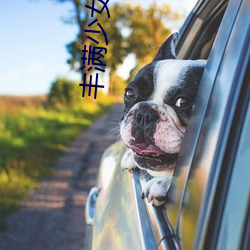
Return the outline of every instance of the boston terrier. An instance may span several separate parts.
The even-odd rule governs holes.
[[[123,169],[131,170],[136,167],[147,171],[152,177],[145,185],[142,189],[142,198],[148,197],[149,202],[157,206],[161,205],[165,202],[167,193],[170,186],[174,170],[185,131],[196,93],[206,62],[205,60],[180,60],[176,59],[175,47],[178,39],[178,33],[174,33],[163,43],[152,62],[141,69],[125,89],[124,99],[125,107],[123,116],[120,125],[120,132],[122,139],[129,149],[125,154],[122,159],[121,165]]]

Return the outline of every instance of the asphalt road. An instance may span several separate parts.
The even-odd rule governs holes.
[[[9,250],[84,250],[84,239],[85,235],[84,228],[84,211],[87,195],[90,188],[95,185],[98,169],[99,162],[103,151],[116,140],[119,134],[118,123],[122,113],[122,104],[116,104],[108,113],[98,119],[86,132],[81,135],[69,146],[56,165],[52,176],[41,181],[36,189],[30,192],[30,200],[24,203],[22,209],[8,217],[7,222],[9,230],[4,232],[0,232],[0,249]]]

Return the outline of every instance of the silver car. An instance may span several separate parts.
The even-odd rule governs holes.
[[[187,249],[250,250],[250,244],[250,71],[250,0],[208,0],[198,2],[180,31],[180,38],[177,48],[177,56],[181,59],[209,59],[204,72],[177,164],[172,185],[168,195],[166,206],[154,207],[145,200],[141,200],[141,186],[148,177],[143,171],[137,170],[130,173],[121,171],[120,162],[126,148],[122,142],[115,143],[105,151],[102,158],[97,184],[90,191],[86,208],[86,219],[88,231],[86,242],[86,249],[130,250],[179,249]]]

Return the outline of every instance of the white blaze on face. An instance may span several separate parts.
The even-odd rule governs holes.
[[[164,98],[166,94],[169,89],[180,84],[182,70],[185,70],[184,65],[181,64],[179,60],[162,60],[164,61],[159,61],[156,66],[154,71],[154,75],[156,76],[154,80],[154,92],[152,96],[152,101],[161,104],[163,104]]]
[[[165,97],[168,93],[169,90],[175,88],[173,87],[179,88],[188,69],[195,66],[205,66],[206,60],[174,60],[169,59],[167,60],[159,61],[156,65],[154,71],[154,91],[151,96],[146,102],[151,108],[157,112],[160,118],[160,121],[157,121],[156,128],[153,137],[155,141],[155,146],[159,147],[163,152],[168,153],[178,153],[180,148],[183,137],[186,127],[181,124],[180,120],[173,107],[165,103],[164,104]],[[132,129],[134,122],[134,117],[135,113],[140,107],[140,103],[136,103],[126,115],[124,119],[121,123],[120,131],[123,141],[127,144],[136,139],[132,135]]]
[[[164,122],[160,121],[157,125],[156,128],[155,133],[153,137],[155,141],[155,145],[159,147],[163,152],[171,154],[178,153],[180,148],[184,133],[181,132],[173,123],[169,122]]]
[[[132,126],[134,119],[135,110],[138,108],[138,104],[135,104],[131,109],[125,116],[123,120],[120,124],[120,132],[122,140],[127,144],[130,144],[128,143],[135,140],[135,139],[132,135]]]
[[[154,79],[154,84],[155,88],[154,92],[152,96],[152,101],[154,101],[160,104],[163,103],[164,98],[168,90],[173,87],[178,87],[181,83],[186,72],[190,67],[194,67],[196,66],[198,67],[205,66],[206,62],[206,60],[183,60],[169,59],[167,60],[163,60],[158,62],[154,70],[154,75],[156,76]]]
[[[165,96],[169,90],[175,88],[173,87],[179,88],[181,84],[186,72],[190,66],[200,66],[205,64],[205,60],[164,60],[157,63],[154,73],[155,77],[154,82],[155,90],[151,97],[152,102],[159,104],[159,109],[165,109],[165,116],[161,118],[159,122],[157,123],[155,133],[153,137],[155,141],[155,145],[159,147],[163,151],[167,153],[176,153],[179,151],[183,136],[186,128],[181,124],[177,115],[175,111],[171,106],[164,103]]]
[[[134,140],[134,137],[132,135],[132,124],[130,120],[129,123],[128,121],[126,125],[123,121],[121,124],[120,129],[120,133],[123,140],[127,145],[130,141]]]

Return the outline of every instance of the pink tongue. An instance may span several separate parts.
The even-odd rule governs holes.
[[[162,154],[164,153],[160,151],[151,145],[149,145],[145,143],[139,143],[137,144],[131,145],[130,148],[136,152],[142,155],[147,155],[158,154]]]

